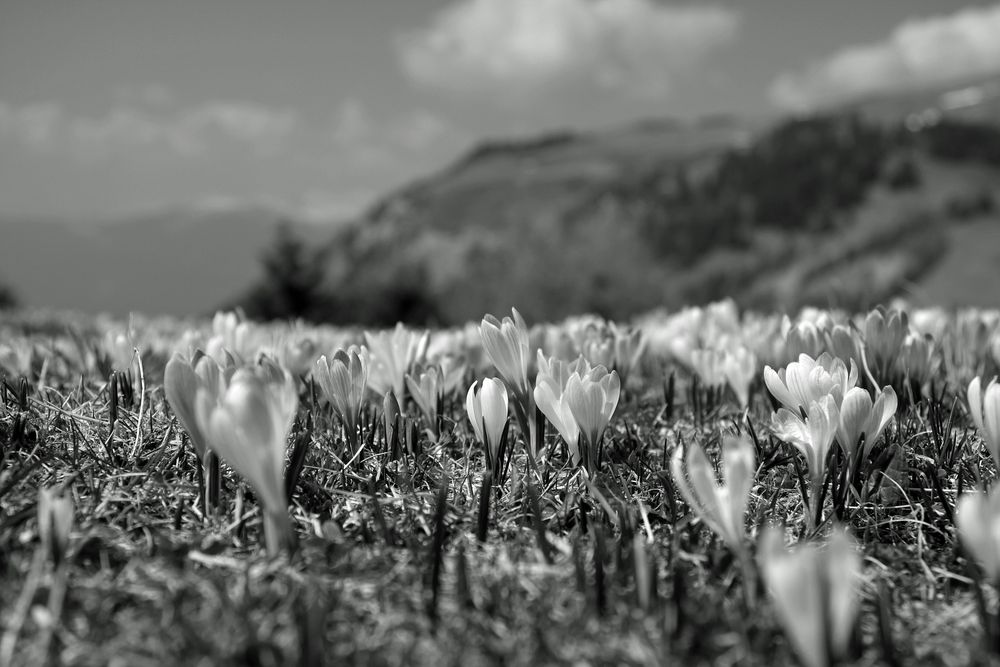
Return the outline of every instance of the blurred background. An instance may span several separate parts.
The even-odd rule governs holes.
[[[614,318],[730,297],[745,307],[794,309],[808,304],[862,309],[897,296],[917,304],[1000,306],[1000,4],[921,0],[661,2],[657,0],[287,0],[281,3],[258,0],[0,0],[0,304],[94,313],[195,316],[238,305],[252,317],[366,324],[455,324],[516,305],[531,322],[588,312]]]

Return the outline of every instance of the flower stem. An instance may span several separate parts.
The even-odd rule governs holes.
[[[264,526],[267,554],[272,557],[276,556],[283,550],[291,551],[292,543],[292,530],[287,511],[276,512],[270,511],[264,511]]]

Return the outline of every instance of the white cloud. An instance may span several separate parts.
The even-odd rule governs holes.
[[[908,20],[900,25],[883,41],[844,48],[823,61],[815,63],[800,71],[784,73],[775,79],[768,92],[772,102],[782,108],[802,110],[875,93],[903,90],[942,83],[961,78],[1000,72],[1000,4],[987,7],[968,8],[950,15]]]
[[[153,110],[139,105],[120,103],[97,117],[73,116],[55,104],[40,104],[17,107],[0,102],[0,136],[14,139],[29,148],[40,150],[68,149],[83,158],[100,158],[125,150],[140,148],[163,149],[184,157],[198,156],[220,141],[247,147],[258,153],[270,154],[281,148],[298,127],[298,117],[294,111],[287,109],[273,109],[251,103],[227,101],[213,101],[194,107],[165,110]],[[165,104],[160,97],[157,105]]]
[[[399,113],[388,118],[377,119],[361,101],[355,98],[349,98],[340,107],[334,116],[331,131],[332,141],[341,149],[350,151],[361,161],[370,164],[383,164],[396,159],[396,153],[400,150],[417,153],[448,137],[464,137],[464,132],[448,119],[426,109],[421,108]]]
[[[12,138],[21,142],[30,148],[43,149],[48,146],[58,130],[62,119],[62,113],[60,108],[53,104],[36,104],[19,107],[0,102],[0,138]]]
[[[689,6],[664,5],[654,0],[461,0],[440,11],[424,29],[400,36],[397,45],[403,69],[418,83],[461,92],[474,92],[506,97],[542,92],[567,84],[585,84],[645,95],[659,95],[666,91],[676,75],[735,37],[740,18],[733,10],[705,5]]]
[[[174,202],[160,202],[147,208],[151,211],[160,210],[173,205],[208,213],[242,212],[252,207],[266,209],[280,215],[287,216],[297,221],[315,224],[335,224],[350,220],[360,215],[376,196],[372,191],[364,189],[333,191],[310,189],[298,195],[283,196],[258,194],[251,196],[220,193],[201,196],[192,201],[180,203]],[[135,210],[129,210],[128,214],[135,214]]]

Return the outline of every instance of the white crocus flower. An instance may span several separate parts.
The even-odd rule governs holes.
[[[405,389],[405,377],[413,365],[423,360],[429,341],[429,332],[421,333],[409,330],[400,323],[392,330],[375,332],[365,331],[364,334],[369,352],[369,385],[376,394],[383,395],[391,389],[399,401],[403,400]]]
[[[783,531],[772,527],[762,532],[758,553],[760,567],[779,618],[796,652],[807,667],[829,667],[831,659],[838,659],[846,654],[859,606],[858,589],[861,573],[861,558],[853,541],[845,531],[838,529],[833,532],[825,549],[814,543],[801,544],[792,550],[785,549]]]
[[[971,416],[998,468],[1000,468],[1000,385],[995,377],[987,386],[984,393],[981,387],[981,378],[977,376],[969,384],[967,394]]]
[[[598,451],[602,437],[617,406],[620,395],[620,381],[616,372],[609,372],[602,366],[597,366],[585,375],[573,374],[568,378],[565,391],[565,397],[585,443],[586,451],[582,453],[585,466],[592,470],[596,467]]]
[[[750,398],[750,387],[757,373],[758,363],[756,355],[746,347],[740,346],[733,350],[727,350],[723,367],[723,371],[728,384],[736,396],[742,409],[748,407]]]
[[[498,474],[501,440],[507,423],[508,409],[508,399],[506,389],[502,381],[495,378],[488,378],[479,383],[474,383],[470,386],[466,400],[466,409],[469,420],[478,439],[486,449],[489,468],[494,474]]]
[[[856,364],[851,360],[849,370],[843,361],[824,352],[816,360],[805,354],[800,355],[798,361],[789,363],[784,369],[776,371],[769,366],[764,369],[764,382],[771,394],[787,409],[796,413],[827,395],[832,396],[838,408],[846,392],[857,384],[858,372]]]
[[[796,447],[805,457],[809,471],[814,481],[821,483],[825,475],[826,458],[837,432],[839,421],[839,412],[833,396],[827,395],[818,400],[810,403],[804,421],[800,415],[785,408],[779,409],[772,417],[772,430],[778,438]]]
[[[579,446],[580,430],[569,404],[565,391],[567,382],[572,375],[586,375],[590,369],[589,365],[583,357],[579,357],[572,365],[556,358],[546,359],[540,349],[537,354],[538,373],[536,377],[533,395],[535,403],[566,443],[572,464],[579,465],[581,461]]]
[[[367,349],[351,347],[348,351],[338,350],[330,361],[324,354],[316,363],[314,369],[314,376],[319,384],[324,396],[342,422],[348,439],[353,446],[357,447],[361,412],[367,387],[369,370]]]
[[[964,493],[958,501],[955,518],[958,535],[963,545],[969,553],[981,566],[987,577],[994,583],[1000,583],[1000,485],[994,485],[988,494],[978,493]]]
[[[711,388],[720,388],[726,385],[725,366],[725,351],[715,349],[699,349],[690,352],[690,364],[703,386]]]
[[[671,462],[671,472],[676,486],[692,510],[709,528],[715,532],[735,551],[742,551],[745,532],[745,515],[755,472],[754,452],[751,444],[746,438],[728,437],[724,440],[722,461],[723,469],[723,484],[717,484],[715,472],[703,449],[697,446],[689,446],[686,459],[687,473],[685,477],[682,447],[677,447]]]
[[[266,361],[260,366],[240,369],[235,372],[227,388],[220,395],[202,386],[198,389],[195,408],[196,419],[209,447],[250,483],[263,504],[267,520],[266,528],[269,551],[277,551],[287,539],[290,533],[284,484],[284,466],[286,443],[296,414],[298,399],[295,381],[287,371]]]
[[[38,531],[43,551],[47,554],[55,566],[59,566],[63,561],[67,552],[70,532],[74,518],[74,508],[72,498],[67,494],[59,493],[55,487],[40,487],[38,496],[37,511]]]
[[[512,317],[504,317],[502,322],[489,313],[481,320],[480,331],[483,347],[490,360],[511,389],[519,396],[527,396],[531,390],[528,381],[528,369],[530,345],[527,324],[516,308],[512,308]]]
[[[166,365],[164,376],[164,389],[167,400],[182,426],[187,432],[192,445],[200,459],[204,459],[207,451],[206,438],[196,418],[195,410],[196,398],[199,388],[204,388],[215,395],[222,394],[233,371],[225,372],[211,356],[203,355],[193,364],[186,358],[175,352]]]
[[[441,394],[441,375],[439,370],[435,365],[414,374],[407,374],[405,380],[408,391],[423,414],[431,431],[437,434],[438,405]]]
[[[873,403],[871,396],[866,389],[855,387],[849,390],[842,401],[839,413],[839,423],[837,429],[837,440],[854,465],[859,461],[866,459],[880,436],[896,412],[898,402],[897,397],[892,387],[886,386],[881,390]],[[864,435],[864,448],[859,459],[856,455],[858,444]]]

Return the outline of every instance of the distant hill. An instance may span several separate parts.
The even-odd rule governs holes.
[[[617,318],[659,306],[676,307],[731,295],[746,306],[792,308],[811,303],[862,307],[901,293],[913,292],[949,250],[952,220],[977,216],[994,225],[1000,192],[1000,116],[982,111],[997,106],[998,81],[971,86],[862,101],[815,116],[751,125],[725,116],[704,122],[647,121],[605,131],[551,134],[530,140],[485,142],[443,171],[386,196],[338,239],[331,267],[331,320],[389,323],[397,318],[454,323],[517,305],[530,319],[554,318],[585,310]]]
[[[157,314],[187,315],[208,313],[221,303],[232,298],[260,276],[258,257],[271,241],[282,213],[258,206],[220,210],[191,207],[171,207],[131,219],[100,223],[51,220],[0,220],[0,281],[10,284],[20,303],[29,306],[45,306],[91,313],[106,312],[121,316],[133,311]],[[332,228],[310,225],[295,225],[296,231],[315,245],[329,241]]]

